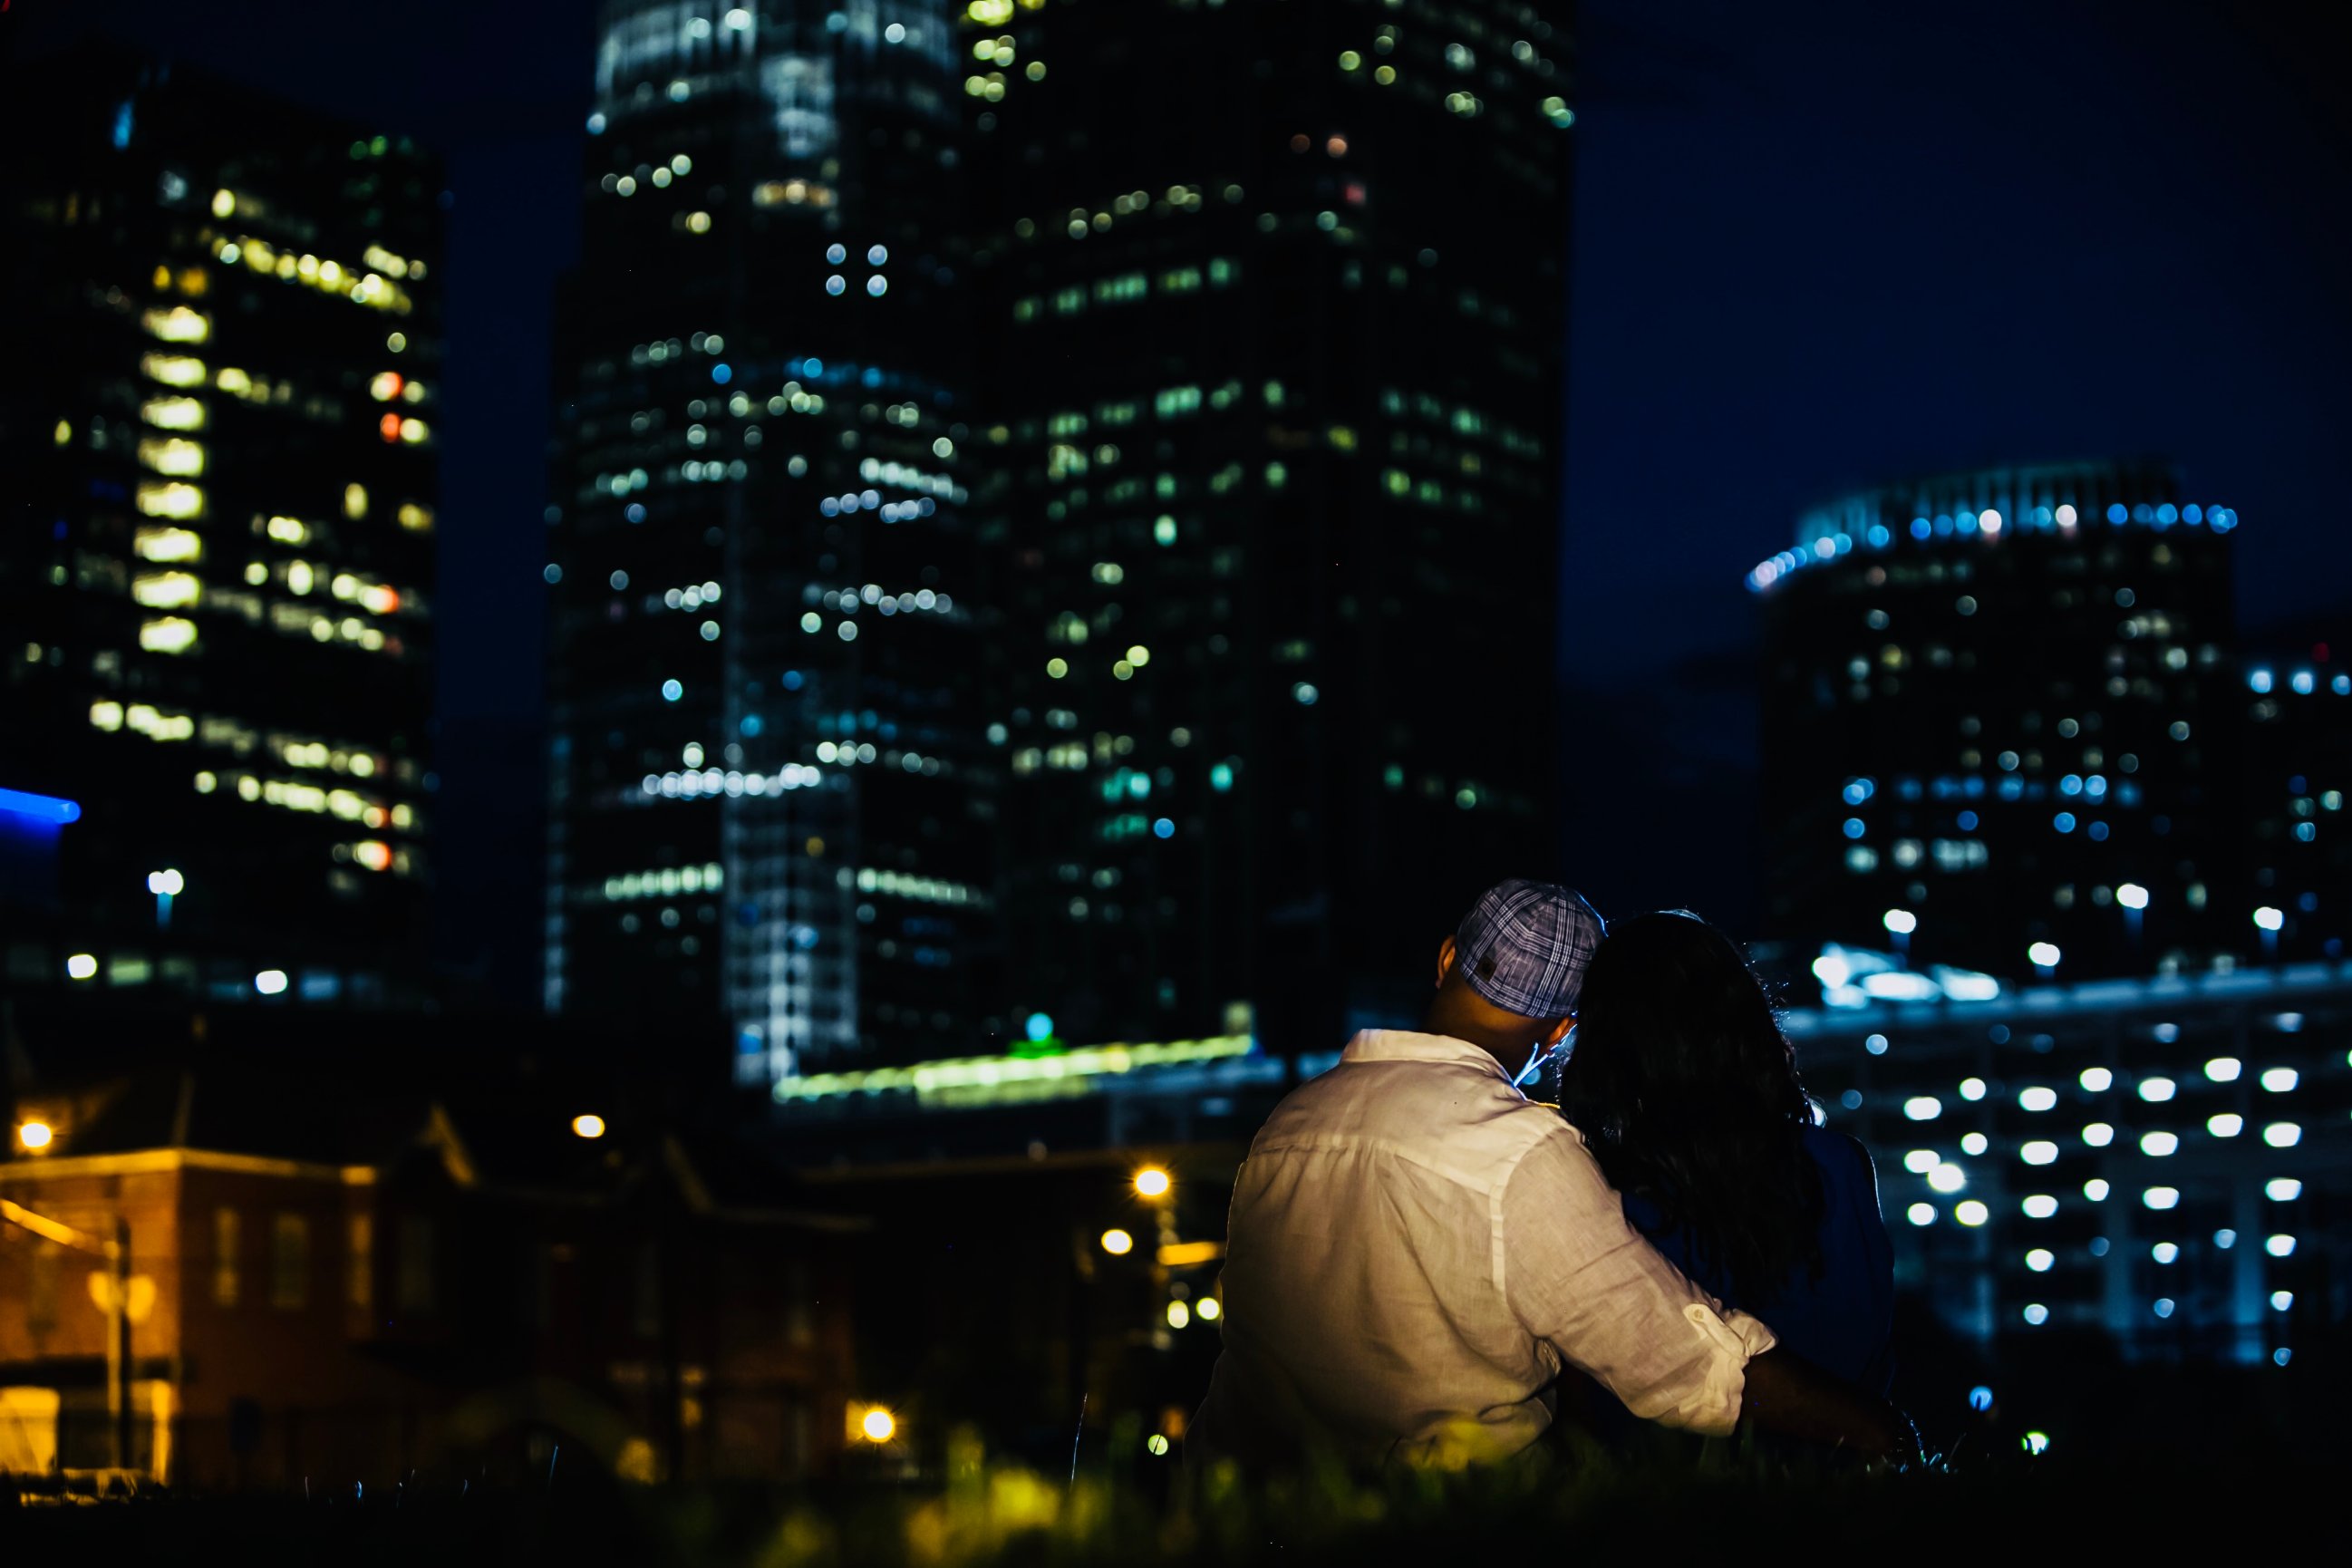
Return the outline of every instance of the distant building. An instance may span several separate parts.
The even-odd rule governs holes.
[[[4,112],[9,317],[0,384],[0,468],[10,476],[11,520],[0,543],[0,940],[9,987],[162,988],[218,999],[398,1002],[416,995],[424,945],[434,515],[440,350],[440,167],[416,147],[160,63],[98,52],[16,79]]]
[[[127,1223],[131,1467],[178,1486],[387,1487],[414,1470],[543,1476],[560,1447],[563,1461],[631,1479],[792,1479],[832,1469],[844,1450],[852,1386],[846,1221],[726,1205],[676,1142],[615,1116],[612,1128],[545,1115],[345,1103],[325,1127],[268,1082],[171,1076],[19,1098],[0,1188],[0,1469],[101,1468],[113,1461],[110,1238]]]
[[[1555,599],[1574,89],[1566,7],[1496,0],[1437,7],[1041,5],[993,0],[963,7],[955,50],[977,187],[990,195],[974,239],[974,325],[985,340],[979,517],[1004,562],[998,747],[1012,773],[1007,907],[1016,1016],[1041,1011],[1071,1040],[1161,1039],[1253,1029],[1280,1054],[1328,1049],[1351,1019],[1408,1018],[1437,944],[1483,884],[1550,870]]]
[[[2338,650],[2325,642],[2307,642],[2278,655],[2250,654],[2243,662],[2245,803],[2251,883],[2241,899],[2252,910],[2255,935],[2267,953],[2287,959],[2342,958],[2352,933],[2352,818],[2346,815],[2346,796],[2352,792],[2352,676]]]
[[[677,1041],[731,1039],[739,1082],[1001,1046],[1010,1036],[997,994],[998,758],[983,739],[989,584],[969,513],[971,426],[958,45],[943,2],[730,8],[622,0],[604,6],[586,167],[584,256],[560,321],[557,438],[549,511],[551,799],[545,992],[550,1010],[664,1028]]]
[[[1768,936],[1803,948],[1827,942],[1906,952],[1915,970],[1940,963],[1992,975],[2082,977],[2197,970],[2256,951],[2242,882],[2240,689],[2232,620],[2229,507],[2183,500],[2168,469],[2142,464],[2082,464],[1984,470],[1890,487],[1851,498],[1805,519],[1797,543],[1749,574],[1763,618],[1762,794]]]
[[[1811,1091],[1831,1126],[1861,1136],[1876,1157],[1881,1205],[1896,1245],[1898,1287],[1922,1293],[1946,1328],[1979,1345],[2086,1332],[2111,1336],[2128,1360],[2291,1364],[2299,1348],[2319,1342],[2352,1311],[2343,1209],[2352,1199],[2352,964],[2331,962],[2174,978],[2038,986],[1977,1002],[1795,1011],[1785,1020]]]

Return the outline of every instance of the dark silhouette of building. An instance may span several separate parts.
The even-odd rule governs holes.
[[[632,0],[605,6],[586,172],[584,260],[562,310],[550,547],[551,782],[545,996],[551,1010],[656,1024],[688,1040],[732,1035],[738,1081],[753,1083],[863,1059],[903,1060],[1003,1041],[1004,1019],[993,1010],[997,759],[982,739],[987,583],[968,514],[967,302],[956,42],[942,4],[688,7]]]
[[[90,52],[15,79],[5,112],[7,320],[0,359],[0,466],[10,477],[10,517],[0,541],[0,930],[10,987],[165,988],[218,998],[393,1002],[415,994],[422,963],[435,454],[439,361],[439,169],[408,141],[352,127],[176,68],[114,52]]]
[[[990,195],[972,262],[982,279],[987,529],[1006,560],[999,659],[1014,825],[1007,890],[1015,1014],[1045,1013],[1070,1039],[1170,1038],[1250,1027],[1283,1053],[1328,1047],[1351,1016],[1405,1017],[1437,943],[1484,882],[1550,868],[1553,624],[1572,110],[1569,41],[1559,7],[1494,2],[1405,10],[1347,5],[1114,7],[992,3],[967,5],[959,34],[977,184]]]
[[[2096,976],[2199,968],[2252,947],[2247,910],[2236,909],[2240,710],[2227,538],[2237,519],[2229,507],[2182,501],[2170,470],[2150,464],[2085,464],[1985,470],[1890,487],[1852,498],[1805,519],[1797,543],[1749,574],[1763,606],[1763,811],[1769,936],[1791,943],[1906,949],[1915,968],[1943,964],[1999,975]]]

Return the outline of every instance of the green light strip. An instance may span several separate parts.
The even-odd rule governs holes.
[[[1253,1050],[1253,1040],[1247,1034],[1182,1041],[1136,1044],[1118,1043],[1073,1050],[1051,1057],[956,1058],[890,1068],[786,1079],[774,1085],[773,1100],[785,1103],[858,1094],[911,1090],[922,1095],[954,1089],[999,1087],[1060,1079],[1081,1079],[1149,1068],[1178,1065],[1244,1056]]]

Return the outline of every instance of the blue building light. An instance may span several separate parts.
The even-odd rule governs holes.
[[[730,365],[723,362],[712,365],[710,374],[713,383],[719,384],[727,384],[731,379],[732,374]]]
[[[2072,833],[2076,826],[2076,818],[2072,813],[2062,812],[2057,814],[2053,819],[2053,826],[2058,833]]]
[[[22,818],[46,826],[61,826],[78,821],[82,814],[80,805],[71,800],[0,787],[0,813]]]
[[[2130,514],[2128,510],[2123,503],[2117,502],[2110,505],[2106,513],[2107,521],[2111,524],[2120,526],[2128,521]]]

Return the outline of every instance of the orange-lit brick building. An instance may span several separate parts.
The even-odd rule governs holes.
[[[321,1093],[317,1103],[199,1075],[172,1075],[72,1094],[19,1093],[1,1173],[0,1469],[95,1468],[113,1462],[109,1342],[115,1273],[102,1246],[128,1224],[131,1466],[180,1487],[388,1484],[412,1470],[498,1474],[564,1458],[630,1479],[795,1478],[838,1462],[853,1383],[845,1219],[728,1206],[668,1133],[570,1116],[509,1105],[468,1110]]]

